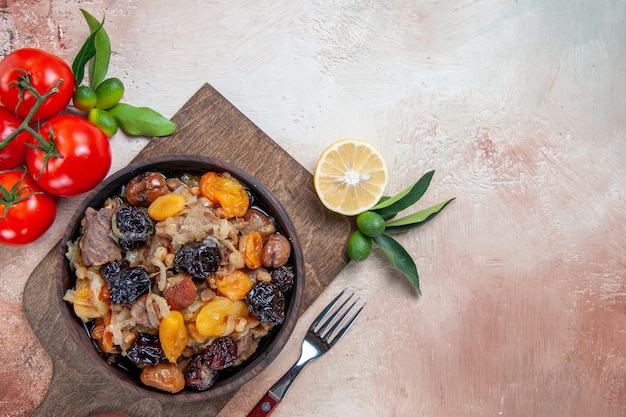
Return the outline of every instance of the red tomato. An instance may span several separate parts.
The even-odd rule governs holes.
[[[20,170],[0,172],[0,243],[8,245],[22,245],[35,241],[53,224],[56,214],[56,204],[53,196],[43,191],[24,170]]]
[[[50,95],[35,112],[32,121],[46,120],[57,115],[66,109],[73,95],[75,83],[72,71],[68,64],[60,58],[47,52],[31,48],[23,48],[8,54],[0,63],[0,102],[19,117],[24,118],[28,115],[36,102],[36,98],[33,93],[24,87],[24,81],[29,80],[30,84],[40,95],[44,95],[52,89],[58,81],[62,80],[57,92]]]
[[[60,156],[52,156],[44,162],[47,153],[42,149],[29,146],[26,152],[27,168],[39,186],[51,194],[67,197],[83,193],[92,189],[105,178],[110,168],[112,158],[109,140],[102,130],[90,122],[78,116],[72,115],[64,115],[53,118],[41,126],[39,132],[46,142],[42,146],[55,149]],[[40,145],[35,137],[30,135],[29,143]]]
[[[6,144],[2,142],[19,127],[22,121],[4,107],[0,107],[0,171],[5,170],[10,170],[25,164],[26,145],[25,144],[29,137],[26,132],[22,132]]]

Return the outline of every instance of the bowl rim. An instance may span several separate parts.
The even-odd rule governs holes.
[[[305,289],[305,268],[302,248],[292,222],[283,206],[269,190],[258,180],[248,173],[228,162],[207,156],[186,154],[170,154],[133,161],[108,177],[85,196],[72,216],[61,240],[58,251],[58,260],[55,272],[57,296],[63,320],[75,344],[92,365],[113,382],[139,395],[169,402],[185,402],[202,401],[221,397],[234,392],[264,370],[281,352],[294,330],[301,312]],[[107,363],[99,353],[88,336],[81,321],[74,313],[70,303],[63,300],[68,284],[75,282],[75,275],[69,270],[69,262],[66,257],[67,245],[79,230],[81,221],[88,207],[101,207],[105,200],[116,190],[136,175],[152,169],[163,171],[203,171],[228,172],[247,186],[271,213],[281,230],[291,242],[295,273],[295,278],[288,305],[286,309],[289,313],[278,329],[274,329],[266,350],[255,354],[242,369],[243,372],[238,372],[222,380],[218,380],[213,387],[205,391],[196,391],[186,390],[172,394],[143,385],[128,372]]]

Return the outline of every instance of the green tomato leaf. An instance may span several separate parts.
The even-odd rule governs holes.
[[[94,57],[89,62],[89,70],[90,86],[95,89],[105,78],[108,71],[111,53],[110,39],[103,26],[104,22],[104,17],[102,23],[102,24],[84,9],[80,9],[92,33],[98,31],[94,39],[95,53]]]
[[[369,210],[375,211],[387,220],[395,217],[398,213],[416,203],[425,193],[429,186],[435,171],[431,170],[425,174],[414,184],[391,198],[383,199],[375,206]]]
[[[119,127],[125,132],[130,135],[139,136],[167,136],[173,133],[176,129],[177,125],[154,110],[146,107],[137,107],[123,103],[119,103],[107,111],[115,118],[118,123]]]
[[[96,52],[95,38],[101,29],[104,22],[104,20],[87,38],[81,47],[74,60],[71,67],[73,72],[76,86],[78,86],[83,82],[85,67],[89,60],[95,56]]]
[[[422,225],[435,217],[446,206],[456,198],[452,198],[448,200],[428,208],[420,211],[386,224],[385,231],[387,233],[399,233],[407,231],[416,227]]]
[[[415,264],[409,253],[403,248],[401,244],[391,237],[385,234],[381,234],[373,238],[373,240],[387,256],[398,270],[403,273],[408,280],[415,289],[419,295],[421,295],[421,291],[419,287],[419,275]]]

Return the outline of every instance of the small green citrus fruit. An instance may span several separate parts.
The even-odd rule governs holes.
[[[364,235],[360,230],[356,230],[350,237],[347,244],[347,253],[350,259],[357,262],[365,260],[369,255],[371,251],[372,246],[372,242],[370,237]]]
[[[111,137],[117,133],[118,129],[118,124],[116,120],[105,110],[97,108],[93,108],[88,112],[87,116],[87,120],[99,127],[106,135],[107,137]]]
[[[87,112],[93,108],[96,104],[97,100],[97,96],[95,91],[90,87],[86,85],[80,85],[75,91],[73,95],[73,104],[76,109]]]
[[[367,211],[359,214],[356,218],[356,224],[359,230],[365,235],[369,237],[374,237],[380,235],[385,229],[385,221],[383,217],[379,214],[375,212],[371,211]]]
[[[97,100],[95,107],[106,110],[114,106],[119,103],[124,93],[124,86],[121,80],[117,78],[108,78],[98,85],[95,90],[97,96]]]

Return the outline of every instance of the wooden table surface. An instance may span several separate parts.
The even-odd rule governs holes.
[[[437,170],[422,207],[456,197],[441,215],[427,225],[399,237],[415,259],[420,272],[423,295],[419,298],[379,251],[362,263],[350,263],[303,316],[286,348],[265,372],[239,390],[219,416],[244,416],[270,385],[296,360],[305,329],[324,304],[347,285],[369,302],[362,316],[337,348],[305,368],[274,416],[622,416],[626,414],[626,58],[626,2],[581,0],[403,1],[182,1],[10,1],[0,2],[0,57],[20,47],[38,47],[72,60],[89,31],[78,8],[105,17],[113,52],[109,74],[125,81],[125,102],[152,107],[170,117],[205,83],[209,83],[311,172],[325,146],[345,136],[368,140],[384,153],[390,168],[389,194],[402,190],[428,170]],[[27,416],[42,402],[53,372],[51,361],[28,325],[22,306],[23,287],[34,269],[61,237],[81,197],[61,199],[56,223],[37,243],[22,247],[1,247],[0,283],[0,416]],[[117,133],[111,140],[114,161],[111,173],[125,166],[148,142]]]

